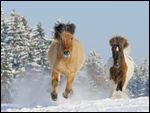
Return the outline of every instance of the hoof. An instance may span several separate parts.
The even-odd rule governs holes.
[[[124,93],[120,91],[118,91],[114,93],[111,98],[114,99],[119,99],[124,98]]]
[[[64,92],[63,95],[63,97],[67,99],[69,96],[73,94],[73,90],[72,90],[68,93]]]
[[[57,94],[55,93],[51,93],[51,97],[53,101],[56,101],[57,99]]]
[[[63,96],[63,97],[67,99],[68,97],[68,96],[64,91]]]

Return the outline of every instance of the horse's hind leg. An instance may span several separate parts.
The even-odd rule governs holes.
[[[53,100],[57,100],[57,89],[60,76],[60,72],[59,72],[55,70],[53,70],[52,75],[52,88],[51,97]]]
[[[68,98],[70,93],[72,92],[72,87],[75,76],[75,74],[69,74],[71,75],[67,76],[67,83],[65,91],[63,94],[64,98]]]

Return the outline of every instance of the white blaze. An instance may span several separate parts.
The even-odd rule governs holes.
[[[118,48],[117,46],[116,51],[119,51],[119,47]]]

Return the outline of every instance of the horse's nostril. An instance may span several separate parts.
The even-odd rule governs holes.
[[[69,54],[69,51],[64,51],[65,56],[66,55]]]
[[[115,66],[117,68],[119,68],[119,63],[116,63]]]
[[[64,51],[64,55],[69,55],[71,53],[68,51]]]

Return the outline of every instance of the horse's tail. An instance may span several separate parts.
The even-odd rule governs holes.
[[[59,23],[55,25],[54,28],[54,38],[59,39],[60,38],[60,34],[65,31],[70,32],[68,33],[74,34],[75,32],[75,24],[67,23],[68,24],[61,23]]]

